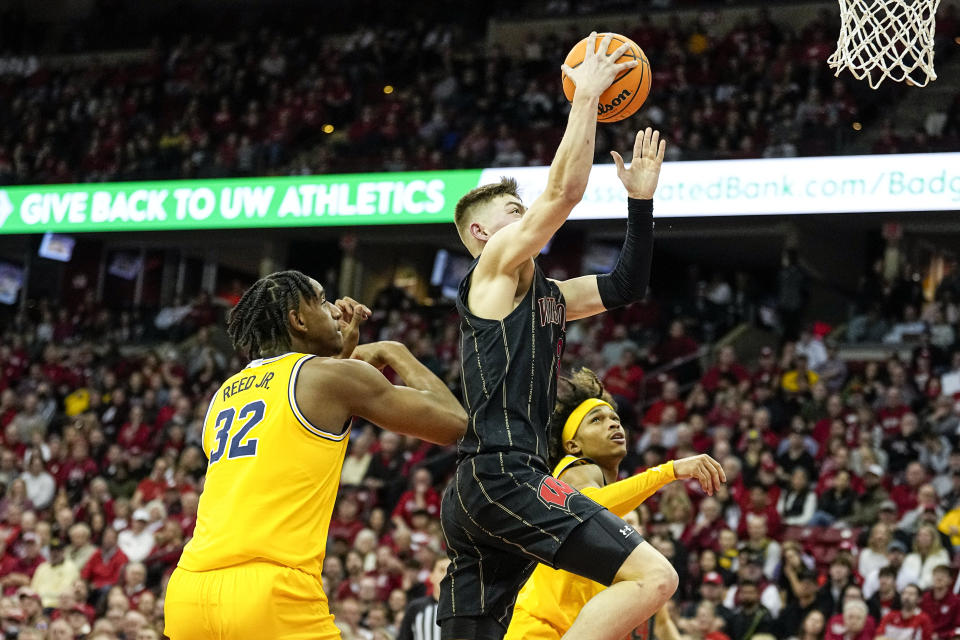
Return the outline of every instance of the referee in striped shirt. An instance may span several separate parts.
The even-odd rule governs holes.
[[[428,580],[432,587],[431,594],[411,601],[406,608],[398,633],[397,640],[441,640],[440,627],[436,621],[436,615],[440,590],[440,584],[446,573],[450,561],[446,556],[436,559]]]

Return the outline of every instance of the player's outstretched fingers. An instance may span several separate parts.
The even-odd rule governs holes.
[[[620,59],[620,58],[629,48],[629,43],[624,43],[608,56],[611,59],[615,61]]]
[[[586,48],[584,53],[584,57],[592,56],[596,56],[596,39],[598,35],[596,31],[592,31],[587,38]]]
[[[608,49],[613,37],[611,33],[607,33],[601,41],[600,46],[596,51],[596,55],[601,55],[606,57],[606,53]],[[588,50],[590,50],[589,47],[588,45]]]
[[[709,473],[702,467],[698,469],[698,474],[702,488],[707,495],[713,495],[713,491],[712,480]]]
[[[717,472],[717,474],[721,483],[726,483],[727,480],[725,472],[721,464],[717,461],[711,457],[710,459]]]
[[[713,491],[715,491],[719,489],[721,483],[719,474],[717,470],[714,465],[715,464],[713,460],[708,458],[706,462],[706,466],[712,481]]]
[[[610,153],[614,161],[618,174],[619,174],[626,170],[625,165],[623,159],[617,151],[613,150]]]
[[[642,157],[643,145],[643,129],[637,132],[635,138],[635,142],[633,151],[633,155],[634,159],[638,159]]]

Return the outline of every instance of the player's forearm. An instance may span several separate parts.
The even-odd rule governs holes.
[[[583,489],[582,493],[608,509],[616,515],[622,516],[635,509],[658,490],[676,479],[672,460],[629,478],[612,483],[603,487],[592,487]]]
[[[608,274],[597,276],[597,285],[601,300],[606,309],[612,309],[642,300],[648,287],[651,270],[653,241],[653,201],[629,198],[627,231],[621,251],[614,269]]]
[[[430,369],[425,366],[402,344],[393,342],[384,344],[384,360],[394,370],[407,386],[423,391],[434,393],[439,395],[446,394],[456,402],[455,398],[443,382]]]
[[[576,203],[581,200],[586,188],[594,156],[597,116],[598,97],[577,92],[574,97],[563,137],[559,145],[548,175],[547,191],[552,198]]]
[[[425,366],[404,346],[398,343],[392,344],[386,345],[386,362],[408,386],[428,394],[437,411],[431,423],[435,429],[444,432],[439,434],[444,442],[453,442],[463,434],[466,428],[467,416],[460,402],[443,381]]]

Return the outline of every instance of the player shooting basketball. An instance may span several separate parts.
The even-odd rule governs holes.
[[[501,639],[509,625],[517,592],[538,562],[611,586],[588,601],[564,638],[618,640],[654,614],[676,590],[678,577],[670,563],[620,518],[550,474],[547,449],[556,392],[557,367],[562,353],[566,321],[592,315],[642,299],[648,284],[652,247],[652,203],[666,146],[650,128],[637,135],[631,164],[628,169],[619,154],[611,152],[628,196],[628,234],[613,272],[559,282],[546,279],[534,258],[563,223],[584,194],[594,154],[598,99],[620,72],[638,63],[615,63],[629,46],[625,44],[609,54],[597,52],[595,32],[589,37],[583,62],[575,68],[562,66],[576,87],[567,127],[552,164],[544,193],[527,209],[519,199],[513,179],[480,187],[465,195],[456,206],[455,219],[462,242],[476,259],[461,284],[456,304],[462,319],[461,361],[464,398],[469,415],[467,432],[458,445],[459,466],[443,497],[441,518],[451,564],[441,589],[438,615],[443,639]],[[719,470],[710,475],[711,488],[722,482]],[[599,52],[608,52],[610,36],[600,43]]]
[[[627,454],[627,438],[612,399],[593,372],[585,368],[568,378],[562,378],[552,422],[554,426],[549,445],[550,459],[554,478],[561,479],[618,516],[624,517],[662,487],[677,479],[696,478],[706,492],[714,490],[712,475],[717,472],[722,480],[726,479],[718,462],[704,454],[667,462],[624,480],[617,480],[621,462]],[[583,606],[604,588],[600,583],[539,564],[521,591],[505,640],[558,640],[572,624]],[[669,624],[667,612],[657,613],[658,637],[667,637],[662,628]]]
[[[227,380],[214,395],[202,428],[202,447],[209,461],[193,539],[187,544],[168,585],[165,603],[166,634],[173,640],[283,638],[340,639],[320,581],[327,536],[353,416],[359,416],[391,430],[450,445],[464,432],[466,416],[456,397],[400,343],[382,342],[356,347],[358,324],[370,314],[367,308],[346,297],[331,304],[319,283],[297,271],[285,271],[265,276],[247,290],[229,316],[228,331],[237,351],[255,359],[244,369]],[[391,366],[409,387],[394,386],[376,369]]]

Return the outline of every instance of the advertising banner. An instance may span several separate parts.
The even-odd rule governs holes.
[[[51,233],[373,225],[396,224],[452,223],[455,204],[464,193],[479,185],[512,175],[520,182],[522,199],[528,204],[544,191],[549,167],[521,167],[468,170],[182,181],[23,186],[0,188],[0,234]],[[656,197],[656,217],[693,217],[800,214],[945,211],[960,210],[960,153],[942,153],[685,162],[665,163]],[[575,209],[570,219],[610,219],[626,217],[625,193],[612,164],[594,165],[584,199]]]

